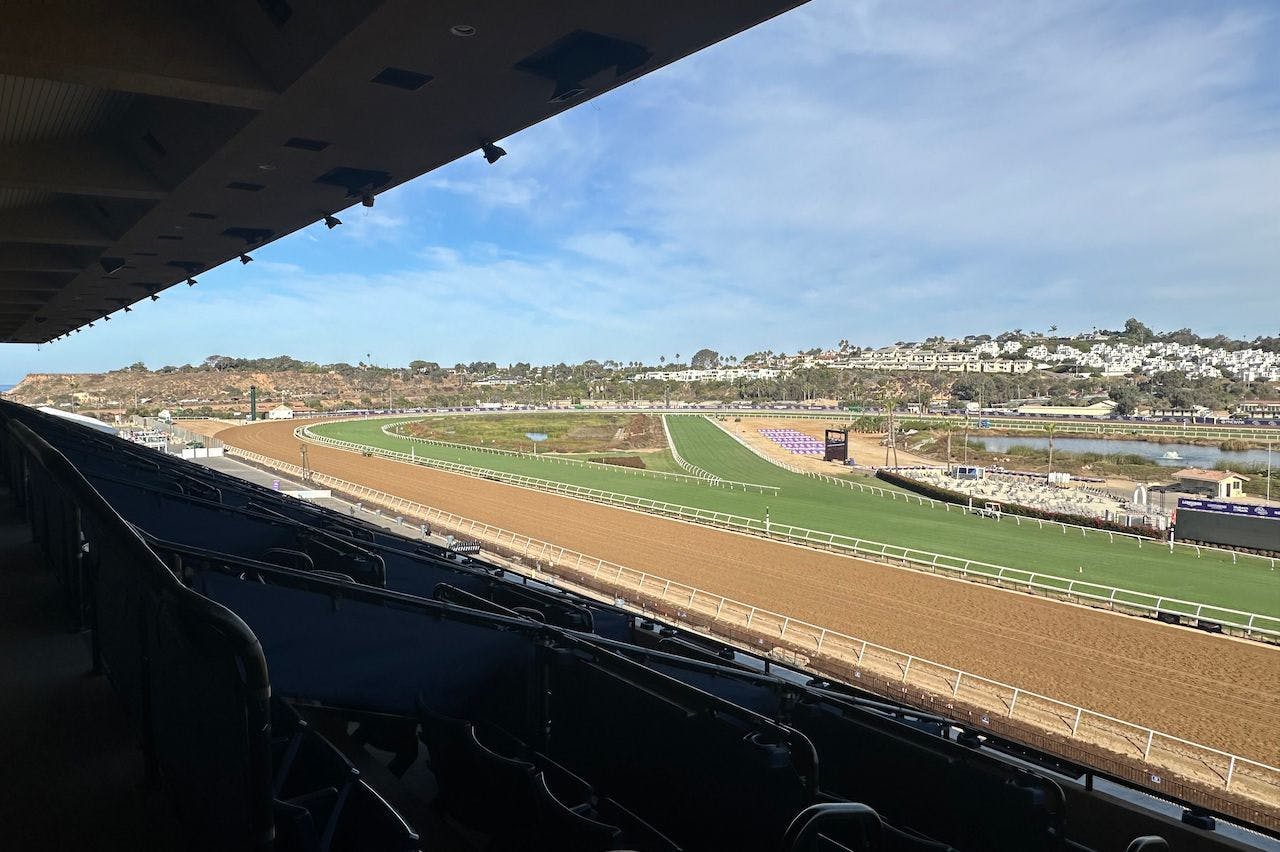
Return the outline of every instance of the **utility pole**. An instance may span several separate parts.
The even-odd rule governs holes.
[[[1051,424],[1047,427],[1048,437],[1048,471],[1050,478],[1053,471],[1053,439],[1055,428],[1053,424]]]

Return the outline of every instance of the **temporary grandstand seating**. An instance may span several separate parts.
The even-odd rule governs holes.
[[[823,455],[825,451],[825,446],[823,442],[796,430],[790,429],[759,429],[758,432],[773,442],[795,454],[806,455]]]
[[[453,831],[448,849],[537,850],[833,850],[1061,850],[1071,848],[1072,808],[1095,821],[1115,808],[1078,784],[1006,757],[997,739],[958,738],[960,726],[761,659],[714,640],[535,582],[499,567],[207,470],[0,402],[0,463],[65,591],[69,622],[91,627],[95,660],[128,707],[153,775],[165,785],[196,839],[217,849],[404,850],[431,849],[375,786],[399,783],[414,766],[435,780],[425,806]],[[1119,850],[1156,823],[1130,805],[1094,848]],[[383,782],[358,771],[350,756],[392,753]]]

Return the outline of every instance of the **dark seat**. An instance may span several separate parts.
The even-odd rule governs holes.
[[[359,780],[349,786],[341,802],[337,818],[331,829],[327,852],[414,852],[419,849],[419,836],[395,810],[363,780]]]
[[[276,765],[273,792],[276,798],[287,801],[325,787],[333,787],[340,791],[358,779],[359,772],[342,753],[320,735],[307,728],[294,735],[284,751],[281,761]]]
[[[529,761],[499,753],[480,742],[475,724],[422,710],[422,737],[428,752],[428,758],[439,788],[439,803],[450,816],[469,827],[493,836],[505,836],[528,830],[533,821],[534,807],[530,780],[536,768]]]
[[[534,847],[561,850],[565,852],[599,852],[621,848],[622,830],[617,826],[601,821],[595,809],[590,785],[569,773],[549,768],[535,775],[534,788],[537,804],[537,832],[541,845]]]
[[[274,814],[276,830],[276,846],[280,849],[297,850],[301,852],[325,852],[324,838],[339,801],[339,792],[336,788],[328,787],[297,797],[291,801],[276,800],[274,804]]]
[[[633,848],[649,852],[679,852],[680,848],[674,841],[664,835],[651,825],[611,798],[605,797],[598,800],[596,804],[596,811],[601,821],[619,826],[622,830],[626,848]]]

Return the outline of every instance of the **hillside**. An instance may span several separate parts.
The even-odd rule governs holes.
[[[204,414],[228,414],[248,411],[250,386],[257,385],[260,410],[285,402],[297,408],[320,410],[362,406],[384,407],[390,394],[391,403],[396,406],[452,399],[462,387],[450,378],[430,378],[407,371],[311,371],[291,370],[270,372],[241,370],[176,369],[168,372],[126,369],[104,373],[30,374],[4,395],[8,399],[26,404],[65,407],[88,413],[152,413],[162,408]]]

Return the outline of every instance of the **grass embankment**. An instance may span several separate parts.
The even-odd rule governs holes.
[[[1202,558],[1180,547],[1172,553],[1150,542],[1140,548],[1132,540],[1092,533],[1083,538],[1077,530],[1063,531],[1024,522],[1020,527],[1008,519],[998,522],[849,489],[786,471],[756,456],[701,416],[673,416],[668,419],[674,440],[685,459],[723,478],[780,487],[780,493],[769,495],[723,489],[679,480],[658,479],[594,466],[557,464],[553,460],[497,455],[480,451],[413,444],[417,455],[760,519],[768,511],[772,521],[1034,571],[1050,576],[1168,596],[1280,617],[1280,571],[1271,571],[1265,562],[1243,558],[1233,565],[1231,557],[1205,551]],[[313,426],[318,434],[407,453],[411,442],[379,431],[387,421],[360,421]],[[555,417],[544,416],[537,423],[544,432]]]

